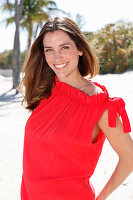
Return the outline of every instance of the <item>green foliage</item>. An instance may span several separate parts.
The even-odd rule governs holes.
[[[12,67],[12,50],[7,50],[1,53],[0,54],[0,69],[11,69]],[[26,54],[26,51],[23,51],[21,54],[21,66],[23,66]]]
[[[94,37],[94,33],[92,32],[83,32],[84,35],[88,41],[89,43],[91,41],[92,42]]]
[[[11,68],[12,60],[12,50],[7,50],[2,53],[0,53],[0,69],[7,69]]]
[[[133,70],[133,53],[132,51],[132,56],[129,57],[128,62],[129,70]]]
[[[121,21],[115,24],[109,24],[105,26],[105,27],[93,34],[93,35],[89,41],[94,45],[99,52],[100,58],[100,67],[101,65],[100,72],[101,74],[110,73],[119,73],[124,72],[129,69],[133,69],[133,24],[130,22],[124,23],[126,22]]]

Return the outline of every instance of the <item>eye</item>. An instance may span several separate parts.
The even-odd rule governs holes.
[[[53,50],[51,49],[46,49],[45,52],[51,52]]]
[[[69,46],[63,46],[62,49],[69,49]]]

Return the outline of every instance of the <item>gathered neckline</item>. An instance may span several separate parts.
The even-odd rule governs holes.
[[[92,82],[91,80],[87,80],[93,83],[97,86],[102,89],[103,92],[102,93],[98,93],[90,96],[86,93],[83,91],[68,84],[59,80],[56,74],[55,79],[55,89],[57,86],[59,90],[60,88],[61,93],[72,98],[73,99],[78,101],[84,104],[93,103],[98,103],[104,100],[107,100],[109,96],[108,93],[108,92],[105,86],[101,85],[100,84],[96,82]]]

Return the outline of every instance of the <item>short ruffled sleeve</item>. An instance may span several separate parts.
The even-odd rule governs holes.
[[[123,129],[125,133],[131,132],[131,127],[130,123],[125,107],[125,103],[123,99],[118,97],[113,97],[115,98],[110,98],[108,99],[109,101],[108,119],[109,126],[112,127],[116,127],[116,119],[117,115],[121,117],[123,124]]]

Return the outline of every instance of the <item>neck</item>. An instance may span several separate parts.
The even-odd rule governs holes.
[[[59,81],[67,83],[69,85],[70,85],[75,88],[80,89],[83,87],[84,87],[84,85],[89,81],[86,82],[85,78],[83,78],[83,77],[80,73],[78,74],[74,74],[74,76],[70,75],[72,76],[60,77],[58,77]]]

